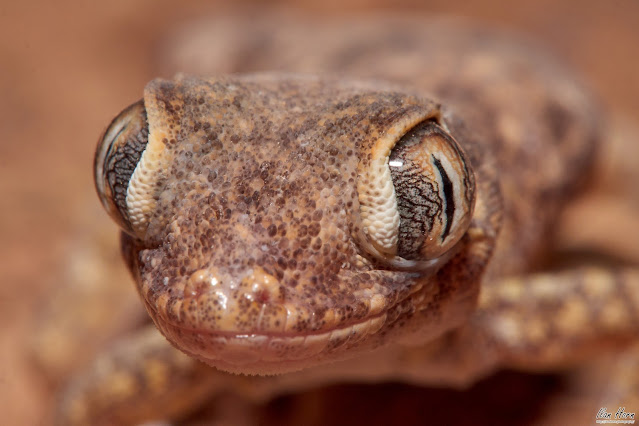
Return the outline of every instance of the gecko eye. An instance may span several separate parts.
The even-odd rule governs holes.
[[[397,255],[405,259],[416,260],[437,258],[454,246],[464,234],[469,226],[474,204],[474,178],[466,160],[456,142],[438,125],[432,121],[418,125],[405,135],[392,149],[389,158],[389,168],[395,192],[400,220],[398,232]]]
[[[111,123],[99,141],[96,150],[94,166],[94,177],[97,192],[104,207],[113,220],[124,230],[128,233],[135,236],[137,231],[131,219],[131,215],[127,200],[130,183],[134,172],[147,145],[149,132],[147,121],[147,114],[142,99],[122,111]]]
[[[365,229],[374,247],[387,258],[400,258],[412,263],[436,259],[451,249],[461,238],[469,227],[474,206],[475,186],[473,173],[462,151],[455,140],[435,121],[428,120],[412,128],[392,147],[383,167],[379,168],[377,185],[382,188],[375,200],[361,203]]]

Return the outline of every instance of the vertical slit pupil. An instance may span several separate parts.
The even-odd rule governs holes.
[[[455,210],[455,206],[453,192],[454,192],[452,183],[440,161],[433,155],[431,155],[434,165],[438,170],[443,182],[443,189],[446,205],[445,209],[446,221],[446,225],[441,237],[442,242],[446,239],[449,234],[452,224]]]

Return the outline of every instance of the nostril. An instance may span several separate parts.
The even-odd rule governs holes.
[[[198,297],[203,294],[212,292],[214,288],[218,287],[220,283],[215,273],[212,273],[210,269],[200,269],[191,274],[184,287],[184,295],[187,297]]]
[[[248,290],[245,297],[257,303],[264,304],[271,302],[278,303],[284,303],[284,294],[281,287],[280,282],[277,278],[269,274],[259,267],[255,267],[242,281],[242,285]]]
[[[259,303],[265,304],[268,303],[271,297],[270,292],[266,289],[259,289],[255,294],[255,300]]]

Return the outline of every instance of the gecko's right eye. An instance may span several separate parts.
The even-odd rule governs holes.
[[[94,166],[94,178],[97,191],[104,208],[123,230],[132,235],[136,236],[136,230],[131,221],[127,197],[130,181],[148,143],[149,131],[147,120],[147,114],[142,99],[122,111],[111,123],[99,141],[96,151]]]

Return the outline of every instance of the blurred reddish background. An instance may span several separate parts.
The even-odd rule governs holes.
[[[639,121],[639,2],[635,0],[613,0],[512,2],[504,0],[491,0],[482,2],[448,1],[334,0],[290,2],[246,2],[240,7],[210,1],[126,0],[99,2],[68,0],[53,2],[27,0],[18,2],[5,1],[0,6],[0,197],[0,282],[0,416],[3,424],[40,424],[51,397],[38,374],[32,370],[23,348],[37,299],[46,293],[47,278],[62,260],[67,236],[73,232],[78,213],[93,195],[91,172],[93,149],[98,136],[113,115],[124,106],[139,98],[145,82],[156,75],[159,41],[173,28],[191,19],[259,8],[278,8],[311,15],[319,19],[329,15],[356,16],[365,12],[406,13],[413,15],[453,14],[477,19],[502,28],[510,28],[539,39],[582,73],[611,111]]]

